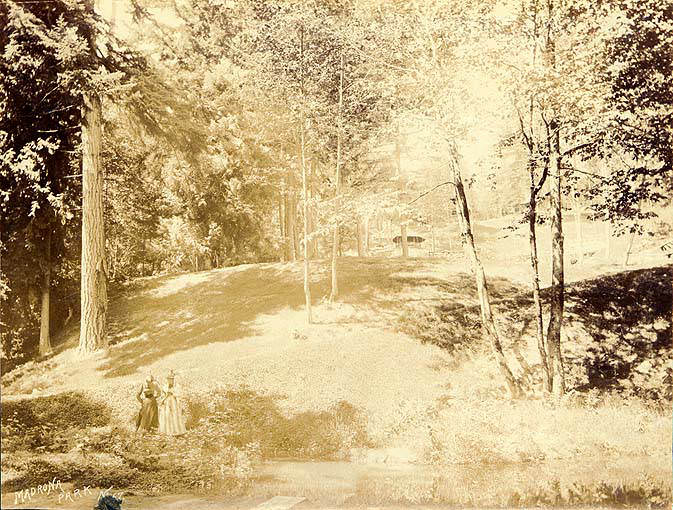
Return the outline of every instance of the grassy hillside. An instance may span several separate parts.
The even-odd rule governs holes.
[[[3,439],[10,439],[9,455],[3,455],[3,492],[29,486],[36,473],[84,483],[91,474],[92,456],[108,455],[126,478],[113,484],[148,489],[158,482],[140,476],[149,469],[142,459],[156,456],[166,484],[193,488],[191,463],[178,470],[166,459],[195,451],[194,465],[203,465],[209,438],[217,442],[221,465],[227,468],[228,491],[252,490],[231,480],[254,479],[254,459],[341,459],[357,463],[389,465],[410,462],[443,466],[517,466],[517,486],[524,499],[539,483],[526,467],[532,463],[555,474],[554,461],[578,467],[560,477],[565,485],[606,482],[613,489],[623,482],[639,484],[642,473],[652,478],[652,491],[670,490],[670,389],[672,368],[670,340],[671,266],[615,273],[577,282],[569,287],[567,336],[563,342],[570,394],[557,406],[542,400],[528,289],[508,277],[492,276],[491,291],[507,355],[526,387],[526,399],[509,402],[481,333],[472,276],[438,259],[367,259],[345,258],[339,261],[341,300],[333,305],[324,301],[329,292],[327,263],[315,263],[312,284],[315,324],[305,324],[300,264],[251,265],[184,275],[143,279],[126,286],[115,295],[110,306],[110,351],[82,362],[75,359],[76,329],[66,332],[55,356],[40,363],[31,363],[3,376]],[[176,371],[188,412],[190,434],[172,443],[158,438],[133,438],[128,431],[137,411],[136,392],[148,372],[162,379],[170,368]],[[35,432],[30,423],[53,424],[58,409],[89,401],[107,410],[82,410],[83,421],[56,420],[55,435]],[[361,500],[371,491],[386,501],[404,501],[374,481],[361,481]],[[498,504],[512,495],[495,491],[490,504]],[[457,495],[446,488],[443,502],[456,502]],[[619,459],[619,471],[604,468]],[[100,474],[100,486],[112,481]],[[504,266],[493,259],[490,267]]]

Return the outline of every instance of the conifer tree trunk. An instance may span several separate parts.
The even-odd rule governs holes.
[[[469,209],[458,161],[457,152],[454,147],[450,165],[452,181],[454,185],[456,201],[455,205],[461,231],[462,242],[467,256],[471,260],[476,282],[481,312],[481,316],[483,328],[491,342],[492,350],[498,364],[499,369],[507,385],[511,398],[518,398],[521,392],[519,385],[509,367],[503,352],[499,336],[492,313],[489,296],[487,283],[484,270],[477,253],[471,228]]]
[[[45,242],[45,261],[43,271],[43,279],[41,292],[42,296],[41,304],[40,327],[39,350],[39,355],[44,356],[52,352],[52,348],[50,338],[50,296],[51,274],[51,229],[49,229],[46,235]]]
[[[79,346],[79,353],[86,354],[107,347],[107,285],[103,207],[103,191],[104,177],[100,157],[102,133],[101,128],[101,100],[96,94],[86,94],[84,102],[82,133],[82,240],[81,267],[81,320]]]

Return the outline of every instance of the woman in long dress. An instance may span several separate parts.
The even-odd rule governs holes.
[[[158,395],[157,388],[157,383],[151,374],[142,385],[137,396],[138,401],[142,404],[136,422],[136,433],[141,428],[144,432],[155,430],[158,426],[158,405],[156,399]]]
[[[166,386],[162,389],[161,399],[159,407],[159,433],[175,436],[184,434],[186,430],[178,397],[177,388],[175,382],[175,377],[172,369],[168,374]]]

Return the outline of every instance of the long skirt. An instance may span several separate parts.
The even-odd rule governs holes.
[[[153,398],[143,398],[141,407],[136,422],[137,428],[148,431],[158,428],[158,405],[156,399],[152,397]]]
[[[168,395],[159,408],[159,433],[170,435],[180,435],[186,432],[184,421],[182,416],[182,412],[177,399],[174,395]]]

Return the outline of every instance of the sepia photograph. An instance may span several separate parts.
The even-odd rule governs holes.
[[[673,509],[673,0],[0,0],[0,269],[1,507],[5,509],[78,510],[534,509]]]

